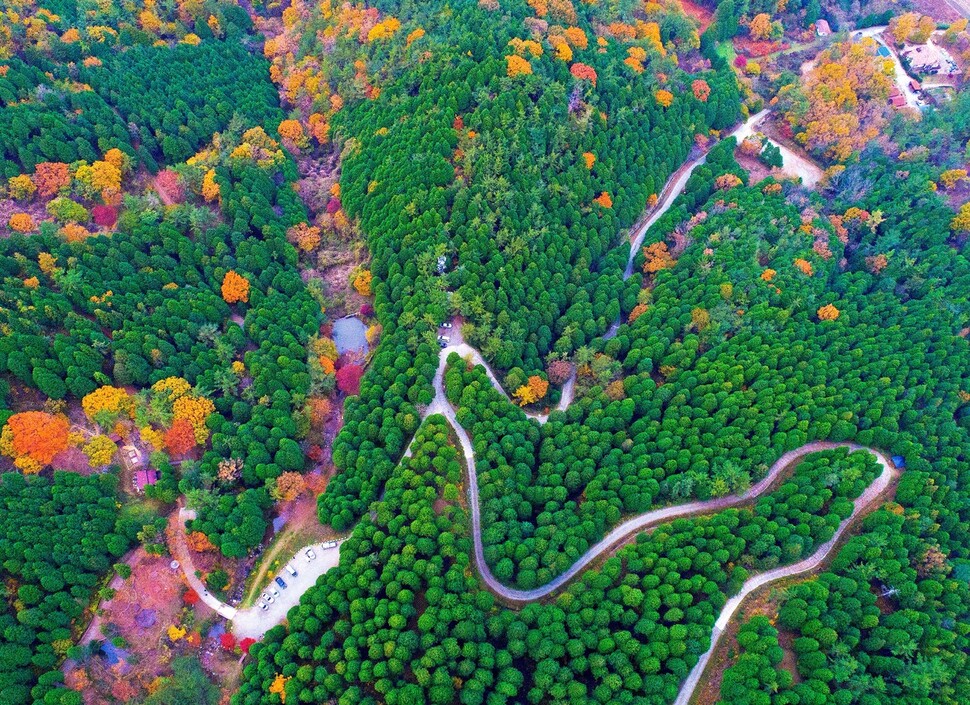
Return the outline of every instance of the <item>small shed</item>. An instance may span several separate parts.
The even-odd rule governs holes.
[[[828,36],[832,33],[831,28],[826,19],[820,19],[815,23],[815,27],[817,36],[822,37]]]
[[[136,470],[134,476],[134,487],[136,492],[142,493],[148,485],[154,485],[158,480],[158,472],[150,468]]]
[[[904,457],[900,455],[894,455],[891,459],[892,463],[899,469],[905,469],[906,465]]]
[[[914,91],[921,91],[922,87],[919,81],[915,78],[911,78],[909,82],[910,88]]]

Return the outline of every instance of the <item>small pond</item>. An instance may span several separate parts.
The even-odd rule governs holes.
[[[338,353],[343,354],[350,351],[360,351],[364,353],[368,351],[366,336],[367,327],[358,317],[349,316],[336,320],[333,325],[333,339]]]

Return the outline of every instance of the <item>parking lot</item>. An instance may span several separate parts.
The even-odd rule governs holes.
[[[259,598],[254,606],[246,610],[240,610],[232,621],[232,630],[238,638],[252,637],[258,639],[268,630],[281,622],[292,607],[298,604],[302,594],[316,582],[317,578],[339,563],[339,547],[324,549],[321,543],[310,546],[316,555],[314,560],[308,561],[304,555],[305,547],[288,561],[297,571],[297,576],[292,576],[284,567],[270,578],[269,584],[262,587],[262,592],[269,592],[270,586],[280,594],[274,597],[274,602],[268,605],[266,610],[262,610],[257,603],[265,601]],[[277,576],[281,577],[288,587],[282,588],[274,581]]]

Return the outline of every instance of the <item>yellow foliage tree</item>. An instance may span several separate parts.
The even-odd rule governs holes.
[[[645,257],[645,263],[643,269],[645,273],[655,273],[664,269],[672,268],[676,263],[670,253],[666,243],[659,241],[643,248],[643,252]]]
[[[32,179],[27,175],[18,175],[8,179],[8,187],[11,197],[17,200],[26,200],[32,197],[36,191],[36,187]]]
[[[109,464],[117,448],[116,444],[108,436],[102,435],[97,435],[90,440],[83,448],[84,454],[88,457],[89,465],[93,468],[100,467]]]
[[[961,181],[966,180],[968,176],[968,171],[965,169],[950,169],[943,172],[940,176],[940,180],[946,189],[951,189]]]
[[[202,445],[208,437],[208,429],[205,424],[209,416],[215,409],[213,402],[208,398],[200,396],[194,396],[186,394],[175,400],[173,404],[172,411],[174,419],[187,421],[192,425],[197,443]]]
[[[202,195],[206,202],[213,202],[220,199],[220,186],[215,180],[216,173],[214,169],[208,170],[203,179],[202,188]]]
[[[957,232],[970,232],[970,202],[961,206],[960,210],[951,222],[951,229]]]
[[[83,192],[89,197],[101,196],[105,201],[105,195],[120,191],[121,183],[121,170],[111,162],[105,161],[96,161],[91,165],[83,164],[76,169],[75,178],[81,186]]]
[[[108,385],[105,385],[83,397],[82,402],[82,409],[88,418],[95,421],[102,420],[107,424],[114,421],[117,416],[123,413],[130,414],[133,410],[133,404],[131,398],[124,389]]]
[[[167,635],[170,640],[174,642],[180,640],[185,637],[187,632],[185,628],[172,625],[167,628]]]
[[[518,388],[513,394],[519,401],[520,407],[537,402],[545,396],[548,390],[549,383],[537,375],[529,376],[527,383]]]
[[[353,286],[358,293],[363,296],[370,296],[372,293],[371,289],[372,281],[372,275],[370,271],[365,269],[357,273],[353,281]]]
[[[283,676],[281,674],[277,674],[269,687],[269,692],[271,693],[278,694],[280,698],[280,702],[285,704],[286,697],[285,688],[286,682],[290,679]]]

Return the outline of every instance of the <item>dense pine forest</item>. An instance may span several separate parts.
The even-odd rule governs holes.
[[[969,24],[956,9],[824,2],[573,0],[302,2],[0,0],[0,581],[0,704],[452,705],[559,704],[943,705],[970,702],[970,299],[970,96],[961,85],[970,64]]]

